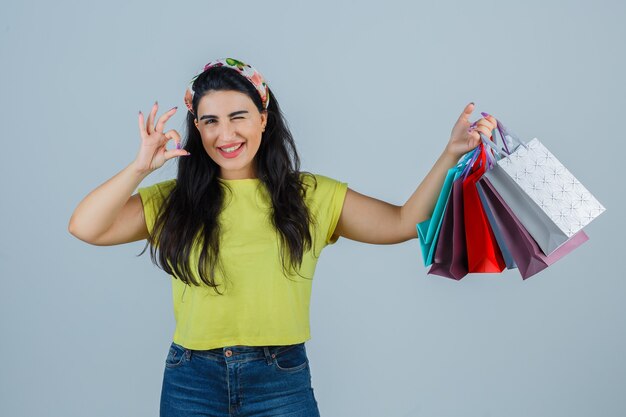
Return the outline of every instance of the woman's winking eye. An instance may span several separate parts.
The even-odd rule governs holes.
[[[205,125],[207,125],[211,123],[217,121],[214,119],[206,119],[205,121]],[[246,119],[242,116],[236,116],[238,117],[234,117],[231,119]]]

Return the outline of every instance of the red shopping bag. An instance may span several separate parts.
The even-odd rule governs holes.
[[[480,153],[470,170],[469,174],[463,182],[464,216],[467,249],[468,269],[469,273],[501,273],[506,266],[504,259],[481,202],[476,183],[482,176],[487,168],[487,158],[485,146],[480,143]]]

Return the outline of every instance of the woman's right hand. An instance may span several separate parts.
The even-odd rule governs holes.
[[[137,170],[141,172],[149,173],[163,166],[166,161],[174,157],[190,155],[190,153],[183,149],[178,149],[181,139],[179,133],[173,129],[163,133],[166,121],[176,112],[177,108],[176,106],[160,116],[155,127],[154,120],[159,106],[156,101],[146,123],[144,123],[144,117],[141,111],[139,113],[139,127],[141,139],[141,145],[134,163]],[[166,150],[166,143],[173,139],[176,145],[176,149]]]

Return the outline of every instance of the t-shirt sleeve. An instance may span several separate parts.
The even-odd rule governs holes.
[[[317,188],[314,194],[315,205],[317,209],[317,213],[318,227],[323,235],[324,241],[324,246],[333,244],[338,240],[339,236],[333,236],[341,214],[348,187],[348,184],[323,175],[316,174]]]
[[[157,216],[164,200],[171,191],[176,183],[176,179],[172,179],[164,181],[148,186],[138,188],[137,193],[138,192],[141,198],[143,206],[143,210],[147,228],[150,234],[152,233]]]

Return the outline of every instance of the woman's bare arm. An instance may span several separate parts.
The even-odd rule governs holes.
[[[443,183],[447,170],[456,164],[459,159],[444,152],[412,195],[403,206],[394,205],[359,193],[349,188],[346,195],[342,211],[335,231],[336,235],[343,236],[349,239],[371,244],[389,244],[400,243],[417,237],[416,224],[430,217]]]
[[[131,195],[148,173],[136,169],[134,163],[131,163],[116,175],[89,193],[79,204],[71,216],[67,230],[76,237],[88,243],[96,245],[112,245],[140,240],[148,238],[148,232],[143,215],[143,207],[138,194]]]
[[[185,149],[166,150],[166,143],[172,139],[180,145],[180,135],[174,129],[164,133],[165,122],[176,112],[176,106],[160,116],[155,126],[154,121],[159,104],[155,102],[146,123],[140,111],[138,117],[141,145],[136,159],[116,175],[89,193],[79,204],[70,218],[68,230],[74,236],[88,243],[96,245],[114,245],[148,238],[148,232],[143,212],[143,205],[138,194],[131,195],[145,177],[151,172],[161,167],[168,159],[189,154]]]
[[[475,148],[480,142],[480,132],[489,138],[496,125],[496,120],[488,114],[471,126],[468,119],[474,108],[474,104],[470,102],[466,107],[453,128],[451,137],[444,151],[424,179],[403,206],[394,205],[359,193],[348,188],[341,214],[334,232],[334,236],[343,236],[349,239],[374,244],[387,244],[400,243],[417,237],[416,224],[430,218],[442,187],[447,171],[455,165],[463,154]]]

